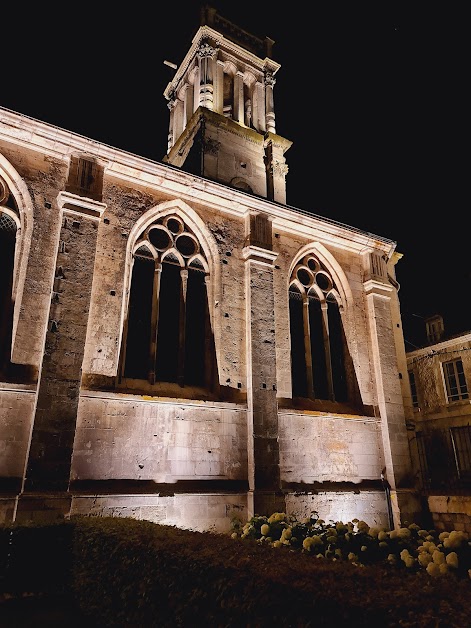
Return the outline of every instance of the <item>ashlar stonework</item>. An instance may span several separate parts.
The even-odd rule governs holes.
[[[211,10],[206,10],[188,52],[165,91],[170,117],[167,153],[158,164],[5,109],[0,110],[0,244],[2,264],[0,346],[0,516],[3,521],[49,520],[77,514],[127,516],[203,530],[229,531],[232,520],[281,510],[300,515],[316,510],[326,519],[362,518],[376,524],[396,525],[416,517],[421,508],[410,483],[410,463],[401,377],[407,371],[394,266],[400,258],[394,242],[286,205],[287,152],[292,143],[276,133],[275,76],[280,66],[271,57],[272,40],[236,39],[237,29]],[[392,489],[389,505],[382,476]]]

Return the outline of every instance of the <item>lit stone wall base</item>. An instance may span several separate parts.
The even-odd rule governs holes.
[[[419,494],[414,489],[400,489],[398,490],[391,490],[391,498],[395,527],[402,527],[414,523],[429,528],[429,522],[425,519],[427,515],[422,508]]]
[[[249,517],[253,515],[269,515],[278,512],[286,512],[286,503],[284,494],[280,492],[255,490],[256,491],[249,491],[248,496],[248,509]]]
[[[362,491],[357,494],[353,491],[325,492],[319,492],[313,493],[292,493],[286,496],[286,503],[287,513],[294,516],[300,521],[309,517],[314,513],[326,522],[334,522],[341,521],[346,523],[355,518],[364,521],[371,527],[380,527],[389,530],[387,503],[385,493],[381,491]]]
[[[30,494],[25,493],[19,496],[15,522],[20,524],[29,523],[43,523],[47,524],[63,520],[69,517],[71,506],[71,498],[70,494],[64,493],[50,493],[38,494],[40,493]]]
[[[201,531],[209,531],[219,533],[229,533],[232,528],[232,522],[238,519],[243,525],[247,520],[247,500],[246,493],[240,494],[177,494],[166,496],[152,494],[146,495],[104,495],[74,496],[72,502],[71,515],[78,515],[112,517],[129,517],[140,520],[146,520],[154,523]]]

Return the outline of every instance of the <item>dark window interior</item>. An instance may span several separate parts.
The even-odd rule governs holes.
[[[0,213],[0,324],[0,373],[3,373],[10,361],[13,307],[12,291],[15,249],[16,233],[16,225],[14,221],[10,216]]]
[[[154,267],[153,258],[135,257],[130,294],[126,351],[126,361],[124,373],[125,377],[144,379],[148,378],[149,355],[150,329]]]
[[[291,348],[292,386],[292,393],[294,397],[308,397],[306,362],[305,355],[304,336],[303,313],[303,303],[301,294],[293,288],[290,288],[289,298],[290,320]]]
[[[346,373],[345,364],[345,354],[346,342],[338,304],[333,300],[328,302],[329,339],[330,339],[333,385],[335,401],[344,402],[348,401],[348,394]]]
[[[309,297],[309,323],[312,361],[313,371],[314,397],[318,399],[328,399],[329,397],[326,364],[326,357],[322,315],[320,302],[318,299]]]

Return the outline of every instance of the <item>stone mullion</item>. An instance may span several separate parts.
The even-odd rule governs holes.
[[[309,311],[309,300],[306,293],[303,297],[303,317],[304,339],[305,358],[307,383],[308,390],[307,391],[308,397],[314,398],[314,388],[313,373],[312,356],[310,332]]]
[[[180,288],[181,292],[180,303],[179,332],[178,363],[178,371],[177,380],[180,386],[184,386],[185,356],[186,332],[186,302],[187,294],[188,270],[182,269],[180,272],[181,280],[181,284]]]
[[[212,332],[211,321],[209,317],[205,317],[205,327],[204,331],[205,337],[205,349],[204,347],[205,354],[204,358],[205,366],[205,385],[209,391],[212,389],[214,380],[212,353],[212,342],[211,344]],[[208,311],[210,311],[209,296],[210,278],[208,274],[205,275],[206,296],[208,307]]]
[[[324,302],[321,306],[322,322],[322,326],[324,345],[325,366],[327,379],[329,400],[335,400],[333,381],[332,365],[330,339],[328,321],[328,304]]]
[[[156,262],[154,272],[152,298],[151,324],[150,341],[149,361],[148,378],[149,383],[154,384],[156,380],[156,375],[155,371],[156,367],[157,347],[158,324],[159,314],[160,288],[162,268],[162,264],[160,262]]]

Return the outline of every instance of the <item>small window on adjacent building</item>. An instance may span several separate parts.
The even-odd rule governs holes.
[[[419,403],[417,394],[417,390],[415,376],[413,371],[408,371],[410,387],[411,390],[412,402],[414,408],[418,408],[419,407]]]
[[[469,395],[464,373],[462,360],[460,359],[450,361],[442,364],[447,396],[447,401],[450,402],[461,400],[468,399]]]

